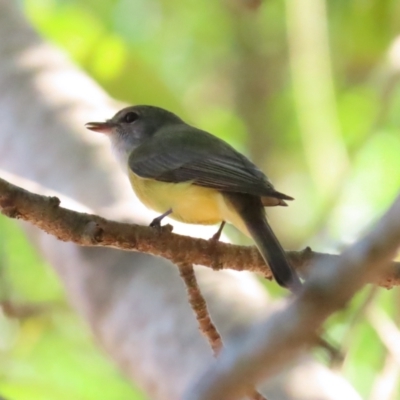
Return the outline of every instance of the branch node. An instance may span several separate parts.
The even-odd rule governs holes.
[[[303,255],[306,257],[308,257],[312,254],[312,250],[311,247],[307,246],[303,251]]]
[[[50,196],[52,197],[48,197],[49,202],[50,206],[54,208],[58,208],[61,202],[59,198],[55,196]]]
[[[18,211],[16,207],[12,205],[9,205],[11,206],[2,207],[1,213],[9,218],[18,219],[21,215]]]
[[[92,244],[96,244],[102,241],[103,229],[101,228],[99,224],[93,221],[89,221],[86,225],[84,229],[83,235],[88,242]]]

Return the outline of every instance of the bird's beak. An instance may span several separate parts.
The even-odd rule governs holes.
[[[85,124],[86,128],[93,131],[98,132],[105,134],[110,134],[115,126],[115,124],[109,121],[105,121],[107,122],[90,122]]]

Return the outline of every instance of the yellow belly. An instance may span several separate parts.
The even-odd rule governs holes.
[[[171,218],[188,223],[209,225],[218,223],[226,219],[226,206],[222,194],[215,190],[194,185],[190,182],[176,183],[170,183],[141,178],[129,170],[129,178],[135,193],[141,202],[149,208],[162,214],[172,208]]]

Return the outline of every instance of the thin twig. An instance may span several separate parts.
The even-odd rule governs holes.
[[[222,348],[222,340],[220,335],[212,321],[208,311],[206,302],[201,292],[197,282],[194,269],[192,264],[177,263],[180,275],[184,282],[187,290],[189,302],[198,322],[200,331],[207,339],[213,351],[215,358]],[[268,400],[262,395],[253,389],[252,388],[250,396],[254,400]]]
[[[17,319],[22,320],[38,316],[48,312],[53,308],[53,305],[49,303],[39,303],[35,304],[25,303],[19,303],[13,302],[9,300],[0,300],[0,308],[4,314],[8,317]]]
[[[215,356],[217,356],[222,347],[222,342],[221,337],[211,319],[207,307],[206,302],[201,292],[197,282],[194,269],[192,264],[182,263],[176,263],[179,269],[180,275],[184,282],[186,287],[189,301],[191,307],[194,312],[199,325],[199,329],[209,342]]]

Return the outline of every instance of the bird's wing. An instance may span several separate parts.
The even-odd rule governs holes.
[[[204,131],[182,124],[166,128],[155,135],[152,139],[136,148],[129,157],[129,168],[137,175],[143,178],[149,178],[161,181],[174,183],[190,181],[197,185],[223,191],[249,194],[291,200],[292,198],[276,191],[265,175],[252,163],[244,156],[239,153],[226,143],[218,138]]]

